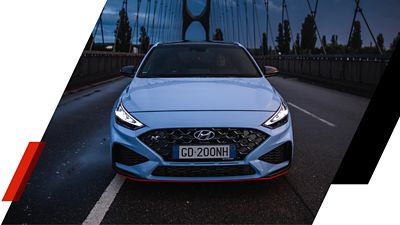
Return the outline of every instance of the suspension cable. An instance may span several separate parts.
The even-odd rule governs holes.
[[[176,1],[172,1],[170,6],[169,13],[170,17],[169,15],[169,28],[170,32],[167,33],[167,35],[166,39],[169,41],[171,37],[171,35],[173,28],[173,27],[174,11],[172,10],[174,6],[173,3],[176,3]]]
[[[257,4],[257,2],[258,1],[254,0],[255,2],[255,7],[254,5],[255,9],[254,8],[255,12],[256,20],[257,21],[258,33],[259,40],[261,40],[261,29],[259,19]],[[256,44],[255,47],[256,48],[257,48]]]
[[[253,19],[253,45],[255,50],[256,46],[256,23],[255,19],[256,20],[255,16],[256,12],[256,8],[255,5],[256,4],[255,0],[252,1],[253,13],[252,11]]]
[[[228,36],[227,32],[226,23],[225,14],[224,12],[225,8],[223,2],[224,4],[224,0],[220,0],[220,6],[221,16],[222,24],[221,31],[222,29],[224,34],[226,35],[224,35],[225,37],[226,40]]]
[[[150,38],[154,40],[153,43],[155,43],[154,31],[155,21],[155,17],[157,9],[158,2],[159,1],[155,0],[153,7],[152,23],[151,28],[151,37],[153,38]],[[151,40],[150,41],[151,43]]]
[[[241,19],[240,21],[241,16],[240,13],[240,9],[239,0],[236,0],[236,9],[237,13],[236,11],[237,15],[236,17],[237,19],[237,35],[238,33],[237,37],[238,37],[237,41],[240,42],[241,42],[241,36],[240,27]]]
[[[359,3],[358,2],[359,10],[359,11],[366,25],[373,40],[378,50],[381,55],[383,54],[383,52],[381,48],[377,43],[377,41],[368,22],[364,14],[362,9],[361,8]],[[359,2],[361,0],[355,0]]]
[[[265,0],[266,13],[266,17],[267,21],[266,23],[267,41],[270,36],[271,40],[270,40],[275,51],[276,49],[277,51],[274,38],[272,29],[271,22],[269,14],[269,0]],[[269,32],[269,36],[268,34]]]
[[[179,1],[174,1],[173,18],[172,16],[173,20],[172,27],[174,31],[175,29],[177,33],[178,31],[176,30],[177,26],[177,17],[176,19],[177,15],[178,5]],[[174,34],[174,32],[170,32],[170,40],[171,40],[175,39]]]
[[[268,20],[269,25],[269,29],[271,41],[273,46],[274,50],[277,51],[277,49],[274,38],[272,27],[270,20]]]
[[[246,26],[246,45],[248,48],[249,40],[249,35],[248,30],[249,32],[248,27],[248,14],[247,5],[247,1],[243,1],[244,3],[245,10]]]
[[[311,4],[309,0],[306,0],[307,2],[308,7],[310,11],[316,30],[317,35],[323,51],[324,55],[326,55],[326,46],[322,43],[322,39],[320,34],[319,29],[317,25],[316,18],[317,8],[319,0],[317,0],[315,5],[314,10],[312,9]]]
[[[234,17],[234,7],[233,9],[234,5],[233,6],[232,1],[230,1],[231,16],[232,26],[232,40],[234,41],[236,37],[235,38],[236,34],[235,30]]]
[[[213,3],[215,2],[213,1],[211,1],[210,4],[211,4],[210,7],[211,8],[210,11],[211,14],[210,19],[210,23],[211,21],[210,26],[211,26],[210,28],[212,36],[213,34],[213,33],[216,29],[216,13],[215,8]]]
[[[294,38],[293,37],[291,26],[290,18],[289,16],[287,4],[285,3],[284,8],[286,13],[287,18],[289,25],[289,32],[291,39],[292,42]],[[297,54],[297,48],[294,44],[294,48],[293,48],[296,56]],[[282,25],[283,27],[283,22]],[[284,2],[286,1],[284,0]]]
[[[177,27],[176,37],[175,37],[178,41],[180,38],[180,33],[179,33],[182,29],[183,20],[182,17],[182,4],[183,6],[182,0],[179,0],[178,9]]]
[[[157,28],[158,26],[157,35],[157,41],[160,41],[161,39],[161,31],[162,21],[163,23],[162,19],[164,12],[164,1],[162,0],[160,2],[160,7],[159,12],[160,10],[158,17],[158,23]]]
[[[139,41],[139,16],[141,4],[141,0],[137,0],[137,11],[135,21],[134,34],[136,30],[136,45],[138,45]]]
[[[269,0],[264,0],[264,3],[266,15],[266,35],[267,41],[268,43],[268,39],[269,31],[268,33],[269,23]]]
[[[143,24],[144,28],[145,26],[146,31],[148,31],[147,23],[147,19],[149,7],[149,1],[151,0],[147,0],[146,5],[145,12],[145,16]]]
[[[162,21],[163,21],[160,35],[160,38],[163,42],[165,39],[165,27],[166,21],[168,14],[167,16],[168,10],[168,6],[167,2],[165,2],[164,7],[164,15]]]

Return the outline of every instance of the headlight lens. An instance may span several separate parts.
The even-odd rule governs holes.
[[[281,126],[287,122],[288,120],[289,111],[287,105],[282,101],[281,105],[271,118],[269,118],[265,123],[264,121],[263,126],[268,127],[266,128],[274,129]]]
[[[122,126],[132,129],[138,129],[144,126],[144,124],[143,124],[127,112],[122,103],[121,101],[116,108],[115,110],[116,122]]]

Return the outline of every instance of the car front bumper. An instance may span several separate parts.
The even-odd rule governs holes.
[[[260,125],[267,118],[273,114],[272,112],[257,112],[251,111],[245,112],[227,111],[229,112],[213,111],[194,112],[168,112],[138,113],[132,114],[138,119],[147,125],[139,130],[133,130],[123,127],[116,123],[113,114],[111,117],[111,138],[110,142],[111,156],[113,158],[113,150],[116,145],[122,146],[129,151],[133,151],[141,156],[145,157],[147,161],[133,165],[127,165],[113,160],[113,166],[116,171],[134,180],[141,181],[180,182],[217,182],[234,181],[261,180],[271,179],[286,173],[291,163],[294,148],[291,121],[290,115],[287,123],[282,126],[275,129],[269,129]],[[255,129],[264,132],[269,137],[244,157],[243,159],[230,161],[173,161],[165,160],[162,156],[142,142],[139,138],[142,134],[156,129],[179,128],[215,128],[213,127],[226,128],[230,127]],[[222,172],[216,176],[171,176],[171,174],[164,176],[154,172],[161,167],[181,171],[181,169],[189,168],[192,170],[198,168],[201,170],[208,169],[234,169],[250,167],[254,172],[244,175],[232,175],[224,176]],[[260,159],[260,157],[283,145],[290,145],[290,157],[285,161],[278,163],[269,163]]]

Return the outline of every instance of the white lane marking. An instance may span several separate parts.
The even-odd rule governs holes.
[[[336,125],[316,115],[296,105],[290,102],[288,102],[289,105],[295,108],[312,117],[322,122],[327,125],[332,127],[336,127]]]
[[[126,178],[122,176],[117,174],[105,190],[102,195],[93,208],[83,223],[83,225],[97,225],[101,224],[102,221],[108,210],[115,198],[121,187],[125,181]]]

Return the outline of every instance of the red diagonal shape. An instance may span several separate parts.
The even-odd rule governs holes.
[[[46,143],[44,142],[30,142],[27,147],[24,154],[12,179],[4,196],[2,201],[17,201],[19,200],[28,181],[35,167],[41,153]]]

